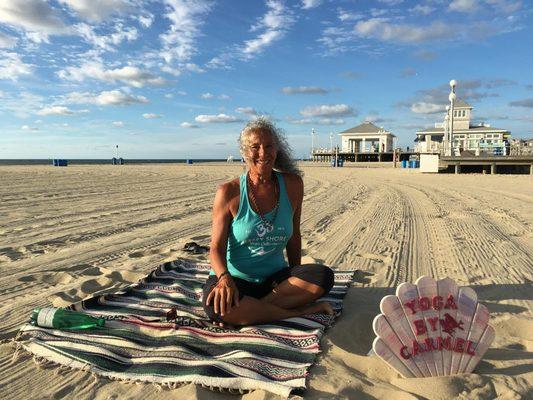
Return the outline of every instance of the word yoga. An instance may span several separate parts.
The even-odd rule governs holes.
[[[453,280],[447,278],[436,281],[432,278],[424,276],[418,279],[415,284],[403,283],[396,289],[396,295],[385,296],[380,303],[381,314],[374,319],[373,327],[377,337],[373,344],[374,352],[405,377],[441,376],[472,372],[494,339],[494,329],[488,325],[489,315],[485,306],[478,303],[476,294],[471,288],[463,287],[459,288]]]

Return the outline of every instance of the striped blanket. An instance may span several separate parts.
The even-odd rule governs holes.
[[[243,327],[235,330],[219,328],[208,321],[201,305],[202,286],[211,266],[181,259],[161,265],[140,281],[116,293],[97,296],[72,305],[70,309],[106,318],[105,327],[80,331],[45,329],[27,324],[23,326],[17,340],[31,353],[48,361],[77,369],[83,369],[114,379],[158,383],[174,387],[179,384],[194,383],[209,387],[243,391],[261,389],[288,397],[292,390],[305,388],[305,377],[319,350],[319,342],[325,328],[331,325],[335,317],[321,314],[283,320],[270,324]],[[335,272],[335,285],[329,295],[319,300],[330,302],[338,315],[342,307],[342,300],[353,278],[353,271]],[[165,319],[171,309],[174,318],[169,322]]]

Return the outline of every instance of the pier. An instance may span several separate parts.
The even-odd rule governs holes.
[[[337,155],[345,161],[354,162],[394,162],[394,152],[344,152],[314,151],[312,155],[312,161],[317,162],[331,162],[333,157]],[[412,152],[396,152],[396,161],[408,160],[412,156],[418,155],[418,153]]]
[[[463,156],[447,157],[441,157],[439,161],[439,172],[454,172],[455,174],[466,173],[472,173],[495,174],[499,173],[514,174],[518,173],[525,174],[529,173],[533,175],[533,156],[475,156],[467,157]]]

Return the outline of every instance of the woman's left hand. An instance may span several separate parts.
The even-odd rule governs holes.
[[[215,314],[219,314],[223,316],[230,311],[233,305],[238,306],[239,304],[239,292],[235,283],[229,274],[222,276],[218,281],[209,294],[206,301],[206,305],[210,305],[213,300],[213,307]]]

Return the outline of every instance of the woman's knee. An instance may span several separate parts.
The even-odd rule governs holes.
[[[306,264],[294,267],[291,272],[291,275],[321,288],[322,293],[321,294],[322,296],[328,293],[332,288],[334,284],[334,274],[331,268],[321,264]]]

